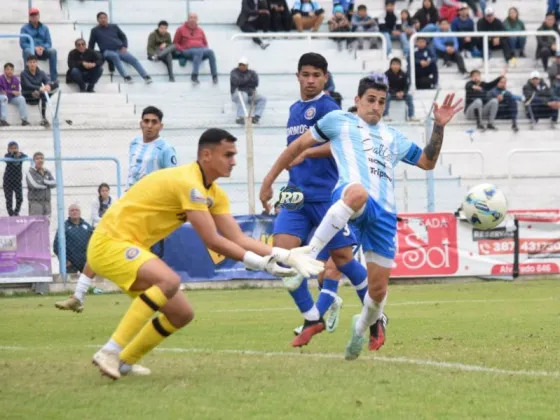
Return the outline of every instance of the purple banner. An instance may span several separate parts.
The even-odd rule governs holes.
[[[48,218],[41,216],[22,216],[20,217],[0,217],[0,283],[52,281],[50,246]]]

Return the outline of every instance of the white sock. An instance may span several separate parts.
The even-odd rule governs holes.
[[[85,299],[85,295],[86,295],[89,288],[91,286],[92,280],[84,274],[82,273],[79,278],[75,289],[74,296],[83,303]]]
[[[356,333],[363,336],[369,327],[375,323],[382,315],[387,296],[387,294],[381,302],[375,302],[370,296],[367,292],[364,298],[364,303],[360,317],[356,325]]]
[[[123,348],[117,343],[112,339],[110,339],[103,347],[103,349],[108,351],[115,352],[120,354]]]
[[[314,304],[313,307],[308,311],[304,313],[303,312],[304,319],[308,320],[309,321],[315,321],[319,320],[320,316],[320,314],[316,306]]]
[[[354,214],[354,210],[347,205],[342,200],[338,200],[335,204],[330,207],[319,226],[317,228],[309,244],[313,249],[311,256],[316,258],[321,251],[339,231],[343,229]]]

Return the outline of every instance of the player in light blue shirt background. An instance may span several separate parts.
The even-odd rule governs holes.
[[[363,249],[367,266],[368,292],[364,298],[362,314],[353,316],[350,341],[346,348],[345,357],[349,361],[358,357],[366,340],[364,334],[370,329],[369,350],[378,350],[385,342],[386,318],[383,314],[390,273],[394,263],[397,220],[394,192],[394,167],[400,161],[431,171],[436,165],[443,142],[444,126],[462,109],[461,100],[454,103],[454,94],[447,95],[441,107],[434,103],[434,125],[431,138],[423,150],[394,128],[381,122],[387,96],[388,82],[384,74],[373,74],[360,80],[355,101],[357,114],[335,111],[325,116],[311,129],[291,144],[278,159],[269,173],[272,181],[299,155],[310,147],[330,141],[331,151],[337,163],[339,178],[332,197],[333,204],[316,230],[309,244],[317,255],[335,235],[343,229],[348,222],[359,229],[359,242]]]

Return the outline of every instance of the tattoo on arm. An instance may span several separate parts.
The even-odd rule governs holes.
[[[424,148],[424,152],[430,161],[436,161],[439,156],[443,141],[444,133],[444,127],[437,124],[434,124],[433,131],[428,145]]]

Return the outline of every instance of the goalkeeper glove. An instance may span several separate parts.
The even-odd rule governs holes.
[[[265,271],[275,276],[280,277],[289,277],[298,274],[294,268],[287,268],[279,266],[276,262],[274,255],[270,255],[263,257],[256,254],[250,251],[246,251],[243,261],[245,265],[249,270],[260,271]]]
[[[280,262],[294,268],[304,277],[309,277],[317,275],[324,270],[324,263],[315,259],[315,258],[310,255],[313,247],[307,246],[287,250],[282,248],[274,247],[272,254],[278,262]]]

